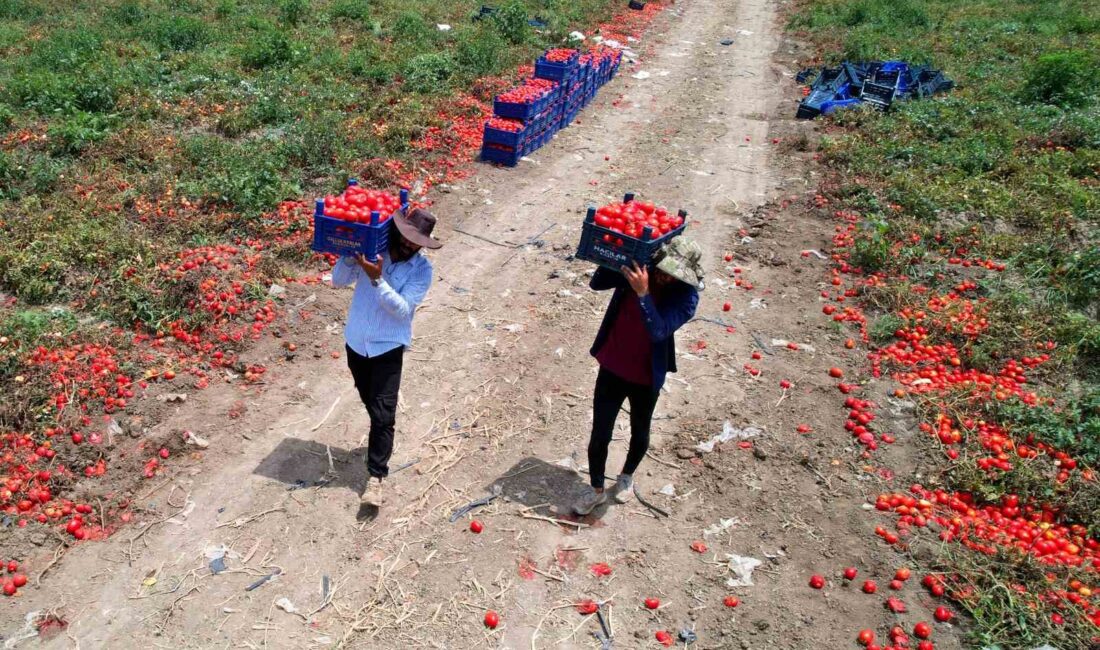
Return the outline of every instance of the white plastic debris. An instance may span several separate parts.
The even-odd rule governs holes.
[[[167,520],[167,523],[183,526],[185,521],[194,510],[196,506],[196,502],[189,497],[188,496],[183,510],[179,514],[172,518]]]
[[[810,344],[799,343],[795,342],[799,350],[803,350],[812,353],[810,354],[816,353],[816,349]],[[780,339],[772,339],[771,343],[773,347],[778,347],[785,348],[791,341]]]
[[[437,30],[443,32],[447,32],[451,30],[451,25],[447,24],[437,24]]]
[[[286,291],[285,287],[277,284],[271,284],[268,290],[270,296],[277,297],[285,293]]]
[[[728,569],[735,575],[727,579],[726,585],[729,587],[736,587],[753,586],[752,575],[755,568],[762,565],[762,561],[756,558],[727,554],[728,562]]]
[[[750,244],[755,240],[750,236],[745,236],[741,238],[740,243],[744,245]]]
[[[479,325],[478,320],[471,315],[468,315],[468,322],[472,329],[478,329]]]
[[[713,451],[716,444],[726,442],[737,439],[742,440],[754,437],[762,433],[762,429],[754,426],[750,426],[743,428],[736,428],[727,420],[723,426],[723,431],[709,440],[696,445],[697,450],[704,453],[709,453]]]
[[[658,491],[658,493],[667,496],[672,497],[676,496],[675,489],[672,483],[667,484]]]
[[[632,75],[633,78],[641,80],[647,79],[652,75],[647,71],[642,70]]]
[[[190,431],[185,431],[183,434],[185,444],[199,447],[204,449],[209,447],[209,442],[206,440]]]
[[[735,518],[730,518],[726,519],[720,518],[718,522],[707,528],[703,532],[704,538],[720,534],[731,527],[740,523],[739,519]]]
[[[812,254],[820,259],[829,259],[819,251],[815,249],[809,249],[801,251],[804,254]]]
[[[509,324],[502,328],[511,333],[517,333],[523,330],[524,326],[521,324]]]
[[[182,393],[165,393],[157,396],[158,401],[169,403],[179,402],[181,403],[187,401],[187,395]]]
[[[750,36],[754,33],[753,32],[748,30],[743,29],[739,29],[738,31],[737,29],[737,34],[744,36]]]
[[[554,351],[554,355],[558,358],[560,359],[564,357],[564,348],[560,347]]]
[[[14,634],[4,642],[3,648],[8,649],[16,648],[18,644],[25,640],[38,636],[38,624],[39,619],[42,614],[42,610],[35,610],[25,615],[23,628]]]
[[[282,597],[275,602],[276,606],[284,611],[288,613],[295,614],[299,613],[299,611],[293,603],[286,597]]]
[[[574,31],[569,34],[569,39],[572,41],[583,41],[587,39],[584,34],[578,31]]]
[[[750,303],[750,309],[766,309],[767,307],[766,301],[762,298],[754,298]]]

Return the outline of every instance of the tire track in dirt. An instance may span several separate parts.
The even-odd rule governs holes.
[[[834,389],[819,370],[841,363],[824,352],[833,333],[813,317],[818,272],[797,275],[797,250],[827,245],[830,226],[808,220],[757,220],[752,210],[777,194],[782,179],[768,139],[782,98],[784,77],[771,61],[780,43],[774,0],[691,0],[668,9],[644,41],[645,55],[637,69],[626,67],[576,123],[515,170],[485,168],[460,185],[436,192],[446,247],[433,256],[438,279],[416,320],[416,340],[407,357],[393,466],[420,459],[387,483],[390,505],[373,521],[356,521],[357,495],[366,479],[361,457],[367,422],[341,358],[341,327],[350,293],[318,288],[308,314],[292,314],[283,339],[298,341],[304,356],[278,367],[264,392],[246,400],[246,414],[230,422],[223,415],[239,397],[232,391],[199,395],[161,426],[195,431],[211,439],[212,449],[173,477],[173,484],[142,499],[149,522],[180,512],[129,546],[139,529],[123,531],[107,543],[77,546],[26,600],[25,611],[63,602],[72,613],[69,632],[84,648],[153,645],[177,647],[475,647],[590,647],[595,624],[566,606],[583,598],[615,598],[612,620],[618,647],[652,647],[655,629],[696,628],[702,647],[840,647],[854,620],[877,626],[883,617],[807,590],[805,579],[828,557],[853,561],[863,549],[858,489],[846,481],[831,482],[844,442],[808,441],[793,434],[794,423],[808,421],[824,436],[840,427]],[[658,405],[652,452],[637,477],[642,490],[674,515],[658,522],[636,504],[609,508],[580,533],[519,516],[523,508],[548,502],[563,512],[584,481],[555,462],[571,455],[584,464],[595,366],[587,352],[607,298],[587,291],[587,263],[566,260],[577,242],[584,205],[615,200],[624,190],[690,212],[698,221],[689,231],[707,251],[711,282],[698,315],[735,321],[735,333],[706,320],[691,323],[680,333],[681,371]],[[676,454],[719,432],[724,420],[767,428],[756,454],[735,448],[692,460]],[[759,571],[757,587],[735,590],[746,602],[737,610],[722,610],[724,552],[777,558]],[[756,346],[753,335],[813,339],[821,353],[814,357],[777,354],[758,381],[739,370]],[[477,537],[445,519],[453,507],[480,496],[496,482],[508,497],[478,512],[487,529]],[[734,249],[758,289],[734,290],[720,257]],[[707,541],[713,550],[702,556],[688,549],[704,528],[727,516],[743,522]],[[317,585],[328,575],[332,598],[309,625],[274,604],[285,596],[306,615],[325,605]],[[227,573],[206,576],[204,551],[221,544],[230,548]],[[780,374],[797,384],[785,408],[773,408]],[[504,623],[492,634],[481,627],[482,606],[499,610]],[[326,476],[331,452],[338,477],[324,488],[287,489]],[[284,575],[252,592],[243,588],[277,567]],[[598,580],[587,571],[592,562],[609,562],[613,578]],[[659,596],[667,606],[652,614],[637,606],[645,596]],[[258,360],[278,358],[278,340],[253,351]],[[683,496],[675,500],[652,494],[668,482]],[[804,456],[829,477],[820,480],[799,464]],[[743,227],[757,233],[753,244],[737,245]],[[610,466],[621,462],[624,444],[614,443]],[[288,303],[304,300],[311,291],[293,288]],[[754,297],[770,303],[765,311],[751,307]],[[539,571],[520,576],[525,559]]]

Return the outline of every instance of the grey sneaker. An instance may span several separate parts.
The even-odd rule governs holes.
[[[617,479],[615,485],[612,489],[613,498],[616,503],[623,504],[627,503],[634,498],[633,487],[633,480],[632,475],[620,474]]]
[[[589,485],[574,504],[573,509],[576,514],[583,515],[587,515],[593,511],[596,507],[606,502],[607,498],[606,491],[602,492],[598,492]]]
[[[359,502],[363,505],[377,507],[381,507],[384,502],[384,498],[382,484],[382,479],[378,477],[370,477],[366,488]]]

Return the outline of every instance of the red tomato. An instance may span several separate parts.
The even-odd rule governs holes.
[[[499,625],[500,619],[499,615],[494,611],[490,610],[485,614],[484,621],[485,626],[491,629],[495,629]]]
[[[862,590],[864,593],[871,594],[875,593],[877,590],[877,586],[875,582],[868,580],[863,583]]]
[[[644,602],[645,607],[650,610],[656,610],[660,605],[660,599],[650,597],[645,599]]]
[[[673,644],[673,638],[667,631],[661,630],[655,633],[655,637],[658,642],[662,645],[666,647],[671,647]]]
[[[809,586],[815,589],[822,589],[825,585],[825,577],[818,575],[812,575],[809,581]]]
[[[3,585],[3,591],[6,596],[12,596],[16,594],[17,589],[12,581],[5,581]]]
[[[26,585],[28,580],[26,576],[21,574],[16,574],[13,578],[13,583],[16,588],[20,588]]]
[[[839,378],[843,377],[843,371],[839,368],[835,367],[831,367],[828,372],[831,377],[835,378]]]
[[[864,629],[859,632],[857,638],[858,642],[863,645],[868,646],[873,643],[875,639],[875,635],[873,631],[869,629]]]
[[[578,603],[576,607],[577,611],[583,615],[591,615],[597,612],[600,607],[593,600],[589,599]]]
[[[911,573],[910,569],[902,567],[897,570],[895,576],[895,580],[903,581],[907,581],[910,577]]]
[[[844,569],[843,575],[846,580],[851,580],[855,579],[858,574],[857,568],[852,567],[848,567]]]
[[[946,607],[941,606],[937,607],[934,613],[934,617],[937,621],[942,622],[949,622],[953,617],[953,613]]]
[[[932,632],[931,628],[928,623],[922,621],[917,623],[914,627],[913,634],[920,639],[927,639],[931,636]]]
[[[481,522],[477,520],[472,520],[469,527],[470,531],[476,534],[480,534],[483,530],[483,526]]]
[[[741,603],[738,597],[730,595],[725,597],[723,601],[724,606],[731,608],[737,607]]]
[[[697,553],[705,553],[707,550],[707,546],[702,540],[696,540],[691,543],[690,548]]]

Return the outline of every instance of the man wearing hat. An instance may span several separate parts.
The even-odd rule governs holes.
[[[361,498],[361,504],[378,507],[383,504],[382,480],[388,475],[388,464],[393,448],[395,420],[404,351],[412,340],[412,320],[417,307],[422,302],[432,282],[432,264],[421,252],[421,248],[438,249],[442,244],[430,236],[437,220],[426,210],[418,208],[406,215],[400,210],[393,215],[388,250],[372,262],[363,255],[342,257],[333,269],[332,280],[335,288],[356,284],[345,329],[345,338],[348,363],[356,387],[369,415],[370,423],[367,459],[368,484]]]
[[[634,264],[631,268],[621,267],[621,274],[602,267],[595,272],[590,287],[598,291],[615,289],[591,351],[600,366],[594,391],[593,422],[588,451],[591,484],[574,505],[575,512],[584,516],[608,500],[604,485],[606,461],[616,419],[625,400],[630,402],[631,437],[624,465],[614,485],[612,496],[619,503],[625,503],[633,497],[633,475],[648,450],[652,415],[667,373],[676,371],[674,333],[694,316],[698,301],[698,291],[704,288],[700,245],[679,236],[667,244],[656,255],[652,271]]]

